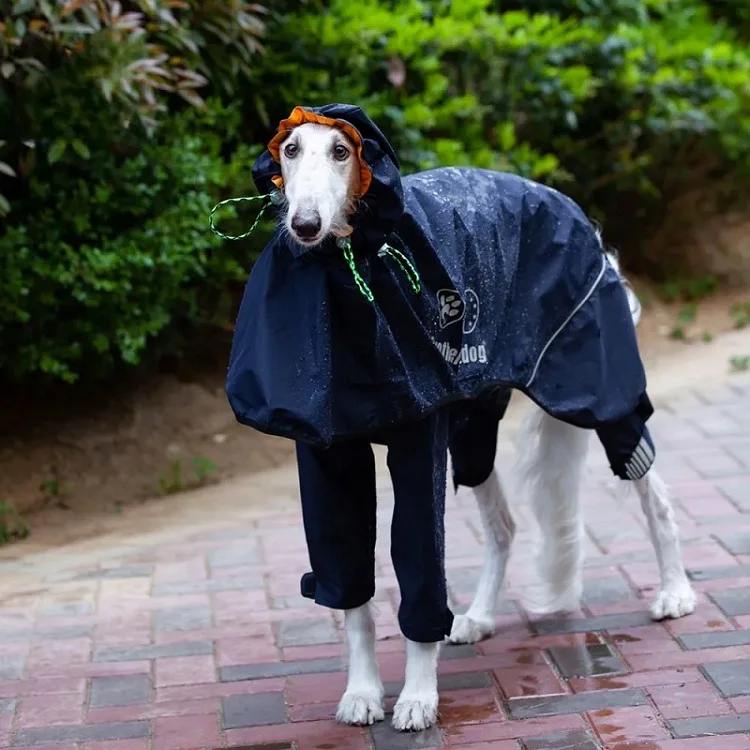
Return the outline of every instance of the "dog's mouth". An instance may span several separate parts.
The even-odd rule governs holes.
[[[302,237],[296,233],[292,231],[291,234],[295,241],[300,245],[307,248],[310,248],[320,244],[324,237],[325,236],[323,232],[320,232],[315,235],[311,237]]]

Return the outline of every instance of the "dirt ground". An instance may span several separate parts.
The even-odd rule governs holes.
[[[6,425],[0,436],[0,501],[11,501],[33,527],[52,518],[62,521],[89,514],[118,513],[124,505],[144,502],[150,498],[216,482],[279,465],[292,458],[292,442],[263,435],[236,423],[223,395],[224,366],[218,366],[193,378],[160,374],[106,398],[96,397],[77,403],[33,404],[33,418]],[[694,320],[682,325],[684,339],[678,340],[671,335],[684,305],[661,303],[654,288],[635,279],[635,288],[645,305],[639,332],[643,354],[650,372],[672,377],[669,373],[689,369],[700,374],[702,363],[729,370],[729,356],[750,356],[750,351],[734,351],[731,336],[724,347],[717,347],[717,340],[733,329],[732,304],[748,298],[745,291],[720,292],[700,302]]]

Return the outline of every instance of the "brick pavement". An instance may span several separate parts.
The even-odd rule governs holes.
[[[197,750],[229,747],[280,750],[463,748],[470,750],[596,750],[750,750],[750,379],[740,375],[708,393],[685,392],[664,401],[653,422],[663,472],[673,487],[687,565],[700,598],[696,614],[675,622],[651,623],[646,609],[657,588],[657,570],[636,499],[617,490],[598,450],[593,450],[585,488],[587,539],[584,603],[570,618],[529,618],[518,601],[530,577],[522,530],[510,568],[510,581],[495,637],[475,646],[445,647],[441,660],[441,725],[421,734],[396,735],[386,722],[370,729],[337,726],[331,718],[345,682],[341,618],[298,597],[298,575],[307,568],[304,541],[294,499],[294,471],[287,469],[256,480],[257,491],[273,501],[257,509],[239,504],[191,509],[186,500],[171,498],[169,523],[157,523],[148,508],[125,511],[124,525],[140,512],[142,524],[121,527],[95,543],[71,542],[46,550],[24,543],[2,550],[0,557],[0,748],[55,750]],[[404,658],[395,618],[397,591],[386,548],[391,489],[381,470],[380,542],[378,548],[378,652],[390,708],[402,679]],[[471,496],[463,492],[448,501],[447,536],[450,593],[458,611],[468,605],[481,565],[480,528]]]

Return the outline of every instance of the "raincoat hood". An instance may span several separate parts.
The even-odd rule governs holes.
[[[334,103],[312,108],[295,107],[287,118],[281,121],[274,136],[268,146],[255,162],[253,169],[253,179],[260,193],[265,194],[282,185],[278,148],[279,144],[293,128],[308,122],[317,122],[341,128],[355,143],[366,190],[359,197],[359,208],[352,222],[354,229],[352,240],[353,245],[363,251],[380,247],[390,231],[400,219],[404,209],[404,200],[399,161],[391,144],[379,128],[359,106]],[[289,240],[295,247],[289,248],[296,254],[302,254],[308,250]],[[332,249],[330,240],[328,250]]]
[[[335,127],[354,128],[361,141],[362,168],[370,171],[370,180],[352,224],[351,246],[345,252],[333,241],[305,252],[279,228],[252,269],[237,320],[227,380],[228,398],[239,421],[270,433],[321,446],[355,437],[372,436],[428,415],[438,409],[470,401],[499,388],[522,390],[550,415],[577,426],[597,429],[617,476],[636,478],[647,470],[654,452],[644,423],[651,413],[629,305],[619,273],[607,258],[597,232],[579,206],[559,192],[519,176],[478,169],[441,168],[400,178],[396,154],[380,130],[358,107],[336,104],[309,110],[297,109],[281,125],[282,132],[309,118],[329,118]],[[280,166],[274,155],[284,137],[277,134],[254,166],[255,182],[263,193],[279,183]],[[416,267],[419,284],[404,270]]]

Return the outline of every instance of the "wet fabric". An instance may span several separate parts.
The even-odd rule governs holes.
[[[596,231],[580,208],[561,193],[515,175],[476,169],[447,168],[432,170],[401,178],[395,153],[377,126],[357,107],[334,104],[314,110],[323,116],[346,121],[361,134],[363,155],[373,176],[353,222],[352,247],[357,269],[375,295],[372,304],[363,298],[333,239],[310,251],[278,230],[252,270],[238,317],[227,382],[229,400],[239,421],[265,431],[322,447],[344,440],[367,437],[397,425],[424,418],[446,405],[474,399],[500,387],[524,391],[548,413],[571,424],[598,430],[614,472],[625,479],[641,476],[654,452],[644,424],[651,412],[627,297],[616,269],[608,261]],[[377,255],[385,241],[405,254],[421,274],[422,291],[416,295],[392,258]],[[253,172],[259,190],[268,192],[281,169],[268,150],[257,161]]]
[[[401,630],[408,639],[421,642],[440,642],[450,631],[454,616],[448,607],[444,568],[444,513],[449,414],[443,409],[418,422],[407,424],[377,436],[377,441],[386,444],[395,500],[391,529],[391,555],[401,595],[398,617]],[[330,608],[349,609],[363,605],[374,596],[376,521],[375,466],[370,440],[354,439],[323,448],[297,442],[297,453],[304,524],[312,571],[301,578],[302,595]]]

